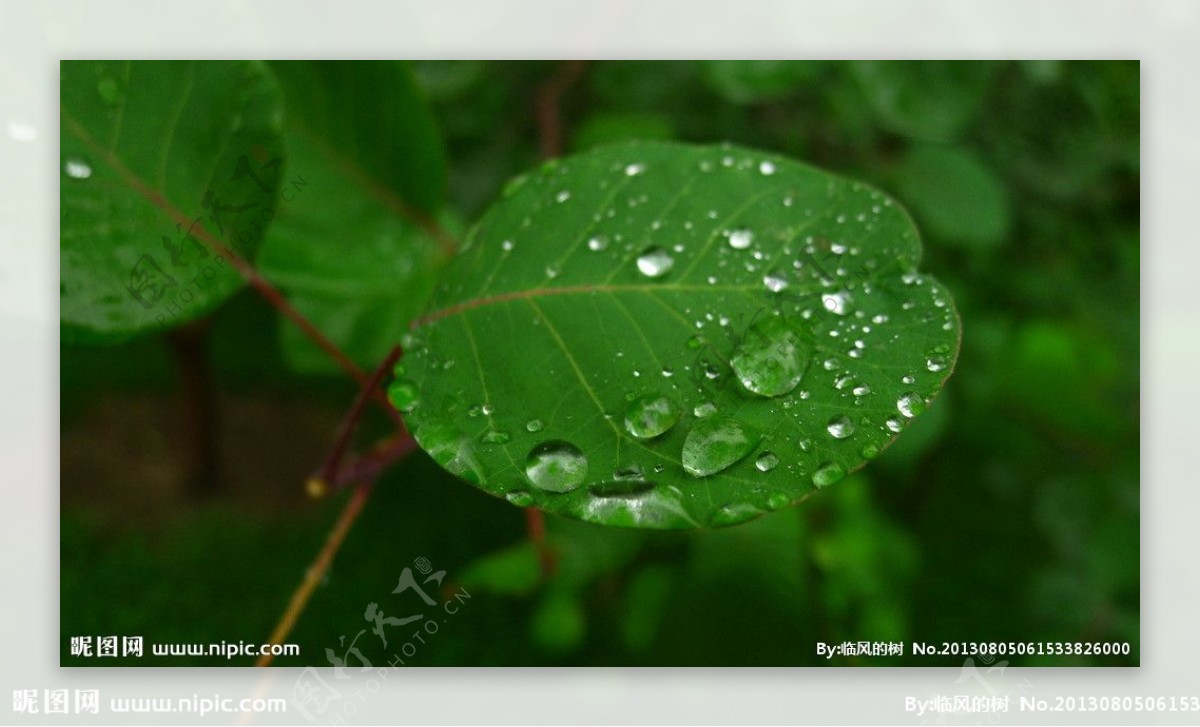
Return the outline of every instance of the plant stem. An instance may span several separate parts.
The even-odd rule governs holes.
[[[563,62],[556,71],[538,91],[535,103],[535,114],[538,127],[540,152],[543,157],[549,158],[561,155],[563,150],[563,138],[561,118],[561,102],[563,97],[583,75],[588,65],[587,60],[569,60]]]
[[[535,508],[529,507],[525,509],[527,532],[537,553],[543,576],[548,577],[554,574],[556,566],[556,560],[555,555],[548,545],[546,538],[544,512]]]
[[[301,583],[293,594],[285,611],[268,640],[272,644],[282,644],[291,632],[316,588],[324,578],[334,558],[350,529],[360,514],[373,488],[374,480],[365,480],[355,488],[329,534],[322,548],[314,561],[307,570]],[[254,666],[264,667],[270,665],[273,660],[273,654],[262,654],[256,662]]]
[[[309,489],[317,494],[323,493],[334,480],[339,470],[353,433],[365,409],[366,403],[373,393],[379,390],[379,385],[388,372],[402,356],[401,346],[395,346],[364,384],[350,409],[340,425],[334,444],[316,478],[310,481]],[[403,432],[403,422],[396,416],[395,420]]]

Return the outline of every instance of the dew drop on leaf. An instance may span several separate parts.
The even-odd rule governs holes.
[[[63,165],[63,171],[69,178],[81,180],[89,178],[92,174],[92,169],[89,162],[81,156],[70,156],[65,159]]]
[[[531,419],[526,424],[526,430],[529,432],[534,433],[538,432],[542,430],[544,426],[543,422],[539,419]]]
[[[740,421],[728,416],[703,418],[693,426],[686,437],[682,452],[682,464],[685,471],[692,476],[701,477],[721,472],[748,455],[757,445],[759,436]]]
[[[391,404],[400,412],[409,413],[419,404],[419,389],[413,381],[406,379],[397,379],[390,384],[387,390],[387,396]]]
[[[911,418],[920,414],[924,411],[925,405],[924,401],[920,395],[914,392],[909,392],[899,397],[896,404],[897,409],[905,418]]]
[[[829,420],[826,427],[829,434],[836,439],[843,439],[849,437],[855,430],[855,426],[849,417],[843,414],[841,415],[836,415]]]
[[[772,452],[768,451],[761,454],[756,460],[755,465],[758,470],[762,472],[768,472],[772,470],[777,466],[779,461],[777,456]]]
[[[578,488],[586,479],[588,464],[586,458],[578,448],[564,441],[552,440],[538,445],[531,450],[526,461],[526,474],[530,482],[537,488],[547,492],[566,493]]]
[[[716,407],[714,403],[710,401],[706,401],[694,407],[693,413],[696,418],[701,419],[710,416],[716,411]]]
[[[885,421],[885,425],[888,430],[894,433],[899,433],[903,427],[902,421],[897,417],[888,417]]]
[[[590,238],[587,243],[589,250],[596,251],[604,251],[608,246],[609,240],[606,235],[597,235]]]
[[[798,385],[804,374],[808,357],[806,351],[802,353],[798,334],[783,317],[772,317],[754,324],[747,332],[735,351],[730,362],[740,384],[749,392],[767,397],[774,397],[789,393]]]
[[[749,503],[742,502],[729,504],[716,511],[712,516],[710,522],[712,526],[717,527],[734,525],[748,521],[763,514],[762,510]]]
[[[496,430],[488,430],[480,435],[480,442],[487,444],[506,444],[510,439],[510,435],[505,432]]]
[[[753,232],[747,229],[739,229],[729,232],[729,243],[732,248],[740,250],[750,248],[754,238]]]
[[[772,510],[779,510],[784,508],[791,504],[792,498],[787,492],[777,491],[770,494],[767,501],[768,508]]]
[[[812,476],[813,484],[820,489],[831,485],[841,480],[845,477],[845,470],[840,464],[832,462],[824,462],[814,472]]]
[[[532,505],[534,501],[532,494],[524,490],[512,490],[505,494],[506,500],[514,505],[521,507],[526,507]]]
[[[674,259],[663,247],[653,246],[644,250],[637,259],[637,267],[642,274],[651,278],[663,277],[674,265]]]
[[[628,407],[624,423],[627,431],[637,439],[649,439],[659,436],[669,430],[679,419],[681,412],[679,405],[667,396],[659,395],[646,395],[633,400]]]

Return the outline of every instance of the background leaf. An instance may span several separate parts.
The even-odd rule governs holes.
[[[60,187],[61,315],[64,339],[87,341],[115,340],[137,333],[179,325],[211,311],[244,284],[244,278],[211,245],[227,245],[244,258],[252,259],[272,218],[282,153],[280,104],[276,86],[261,64],[246,62],[143,61],[64,61],[61,65],[61,183]]]
[[[420,445],[447,469],[510,501],[604,524],[667,529],[734,524],[786,506],[837,480],[879,453],[936,393],[954,365],[959,325],[948,295],[936,282],[915,272],[920,252],[917,234],[903,211],[879,191],[797,163],[740,148],[648,143],[609,148],[553,163],[510,184],[506,197],[475,227],[416,329],[393,388]]]
[[[404,64],[390,61],[272,63],[285,93],[287,140],[290,160],[278,217],[265,244],[259,264],[264,275],[287,292],[292,304],[362,367],[372,367],[390,351],[432,290],[434,276],[452,251],[455,242],[435,218],[444,200],[445,161],[440,139],[431,114]],[[292,325],[281,327],[285,356],[292,367],[304,372],[336,373],[333,362]]]

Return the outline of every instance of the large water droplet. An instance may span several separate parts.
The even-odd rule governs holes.
[[[687,435],[682,452],[682,464],[688,474],[698,477],[714,474],[726,469],[752,452],[759,440],[759,436],[740,421],[728,416],[713,416],[698,421]]]
[[[588,466],[586,458],[579,449],[567,442],[552,440],[538,445],[531,450],[526,461],[526,475],[534,486],[545,491],[559,493],[569,492],[579,487],[585,481]]]
[[[419,404],[419,390],[415,382],[407,379],[397,379],[390,384],[387,390],[387,395],[390,402],[397,410],[406,413],[411,412]]]
[[[832,462],[824,462],[814,472],[812,476],[813,484],[818,488],[823,488],[833,484],[841,480],[845,477],[845,470],[840,464]]]
[[[778,465],[779,461],[778,457],[772,452],[768,451],[762,453],[756,460],[755,464],[757,469],[762,472],[768,472],[774,469]]]
[[[679,405],[668,397],[660,395],[646,395],[633,400],[626,411],[625,428],[633,436],[639,439],[649,439],[659,436],[669,430],[679,419],[681,412]]]
[[[847,415],[836,415],[827,422],[827,430],[831,436],[837,439],[843,439],[849,437],[855,430],[855,425]]]
[[[662,277],[674,266],[674,259],[663,247],[653,246],[644,250],[637,259],[637,266],[640,272],[648,277],[655,278]]]
[[[909,392],[899,397],[896,404],[897,409],[904,417],[909,418],[915,417],[923,412],[925,407],[925,403],[922,397],[918,394],[914,392]]]
[[[729,232],[729,243],[731,247],[739,250],[748,248],[752,244],[754,237],[753,232],[747,229],[739,229]]]
[[[770,317],[751,326],[735,351],[730,363],[741,385],[748,391],[766,397],[780,396],[793,390],[800,382],[806,369],[808,358],[807,351],[802,349],[799,335],[786,320],[780,317]]]
[[[88,179],[92,174],[92,169],[88,161],[82,157],[78,156],[70,156],[65,159],[63,163],[63,170],[66,175],[73,179]]]

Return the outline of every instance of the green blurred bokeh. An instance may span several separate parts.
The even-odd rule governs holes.
[[[327,665],[326,648],[343,657],[351,640],[378,667],[409,631],[397,626],[385,651],[363,614],[375,602],[389,618],[409,616],[423,605],[410,594],[392,595],[399,575],[419,557],[446,571],[442,594],[467,590],[472,596],[405,660],[413,665],[959,665],[963,657],[913,657],[910,642],[1130,642],[1129,656],[1009,656],[1013,665],[1135,665],[1139,663],[1139,65],[1135,62],[604,62],[591,63],[561,100],[565,151],[645,137],[732,142],[779,152],[881,186],[908,206],[925,238],[925,269],[953,290],[965,333],[957,371],[928,412],[869,467],[802,505],[732,529],[694,533],[641,533],[549,518],[549,538],[559,557],[556,576],[541,578],[521,510],[456,481],[419,453],[387,472],[291,638],[303,653],[276,663]],[[248,292],[217,312],[205,334],[215,393],[222,488],[204,499],[188,495],[180,462],[187,447],[174,347],[166,338],[144,338],[113,348],[62,348],[61,636],[63,664],[247,665],[252,660],[188,657],[97,660],[70,656],[69,636],[142,635],[150,642],[263,641],[323,540],[346,495],[307,501],[301,483],[320,463],[355,389],[345,380],[291,374],[278,347],[279,316]],[[555,63],[436,62],[413,64],[449,144],[451,207],[473,220],[495,197],[504,181],[539,161],[535,101]],[[817,657],[816,643],[905,641],[904,657]],[[359,443],[383,432],[384,422],[370,415]]]

